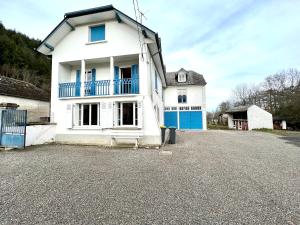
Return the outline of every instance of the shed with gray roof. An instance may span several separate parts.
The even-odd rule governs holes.
[[[19,109],[27,110],[27,122],[39,122],[42,120],[46,120],[49,116],[50,102],[50,94],[46,91],[30,83],[12,78],[0,75],[0,103],[7,105],[7,104],[12,103],[19,105]]]

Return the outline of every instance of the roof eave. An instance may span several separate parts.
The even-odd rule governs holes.
[[[108,5],[104,6],[98,7],[87,9],[71,12],[65,13],[64,17],[67,18],[72,18],[86,15],[98,13],[103,12],[110,11],[116,9],[112,6],[114,5]]]
[[[166,85],[167,87],[167,84],[166,73],[164,64],[162,54],[161,43],[159,38],[158,33],[155,33],[155,39],[157,46],[160,59],[162,66],[162,67],[164,78]]]
[[[156,37],[157,33],[145,26],[140,23],[117,9],[112,6],[114,5],[109,5],[105,6],[82,10],[66,13],[65,12],[64,18],[46,37],[36,49],[39,52],[46,55],[50,55],[53,50],[49,49],[49,51],[42,51],[41,49],[43,45],[47,44],[47,40],[65,23],[69,24],[68,19],[74,18],[76,17],[88,15],[98,13],[110,11],[114,10],[116,13],[126,18],[133,23],[134,23],[141,27],[143,33],[144,32],[146,36],[148,34],[144,31],[146,30],[155,36],[157,46],[159,46],[159,41],[158,43],[159,38]],[[165,71],[164,74],[165,76]]]

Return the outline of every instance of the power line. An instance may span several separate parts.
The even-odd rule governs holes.
[[[137,30],[139,39],[139,43],[141,52],[142,60],[144,60],[143,51],[143,45],[141,41],[141,36],[140,31],[141,27],[140,29],[138,22],[139,23],[142,24],[142,17],[144,16],[142,12],[140,11],[139,7],[138,0],[133,0],[133,4],[135,16],[135,18],[138,23],[137,23]]]

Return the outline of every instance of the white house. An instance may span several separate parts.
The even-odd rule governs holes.
[[[31,123],[32,122],[39,122],[48,118],[49,117],[50,103],[50,95],[45,91],[37,87],[30,83],[23,81],[18,80],[4,76],[0,76],[0,103],[6,104],[7,103],[13,103],[19,105],[18,109],[27,110],[27,122]]]
[[[183,68],[176,72],[170,72],[166,74],[167,87],[164,90],[165,114],[165,127],[174,126],[178,129],[183,130],[207,130],[206,115],[206,94],[205,89],[206,81],[202,75],[190,70],[188,71]]]
[[[142,145],[161,145],[160,126],[164,124],[162,93],[162,88],[166,87],[165,72],[161,51],[161,44],[158,34],[137,22],[112,6],[112,5],[66,13],[63,19],[45,39],[37,49],[41,53],[52,56],[51,117],[51,121],[57,124],[56,133],[56,142],[109,145],[133,141]]]
[[[243,106],[235,107],[227,111],[226,113],[228,116],[228,127],[233,129],[242,130],[248,130],[265,128],[269,129],[273,129],[273,121],[272,114],[266,111],[255,105],[250,105],[252,106]]]

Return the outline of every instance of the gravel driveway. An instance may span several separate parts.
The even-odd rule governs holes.
[[[209,131],[198,133],[178,133],[178,144],[165,146],[164,150],[172,151],[172,155],[160,154],[159,150],[143,149],[136,150],[120,149],[108,149],[96,147],[78,146],[49,145],[27,148],[27,150],[0,152],[0,224],[269,224],[284,224],[291,225],[300,224],[300,148],[275,135],[257,132],[215,131]]]

